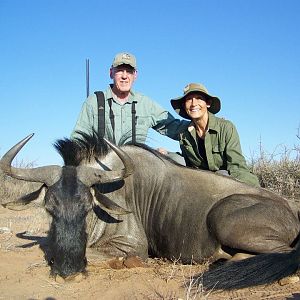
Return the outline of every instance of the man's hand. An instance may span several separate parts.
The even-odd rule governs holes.
[[[162,148],[157,148],[156,150],[162,154],[167,155],[168,153],[168,151],[166,149]]]

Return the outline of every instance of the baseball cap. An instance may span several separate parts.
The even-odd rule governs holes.
[[[112,65],[112,67],[116,67],[120,65],[125,64],[129,65],[135,69],[137,68],[136,60],[135,56],[129,53],[121,52],[123,53],[118,53],[114,58]]]

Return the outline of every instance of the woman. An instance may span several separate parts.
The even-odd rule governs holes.
[[[196,83],[190,83],[184,89],[184,95],[180,97],[171,100],[171,104],[174,109],[181,117],[191,120],[189,127],[184,132],[180,134],[180,147],[187,166],[222,173],[227,173],[231,176],[241,181],[254,186],[260,186],[258,179],[247,167],[245,158],[242,153],[239,137],[236,129],[232,122],[215,116],[220,110],[221,106],[220,99],[217,97],[209,95],[207,90],[204,85]]]

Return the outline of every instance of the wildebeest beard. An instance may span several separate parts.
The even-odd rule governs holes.
[[[61,179],[51,187],[48,190],[45,196],[45,208],[52,217],[48,238],[48,243],[50,251],[49,262],[51,269],[51,274],[66,277],[71,274],[84,271],[86,266],[86,246],[87,242],[86,223],[86,217],[91,207],[92,200],[89,189],[78,180],[76,176],[76,169],[73,167],[64,167],[62,173]]]

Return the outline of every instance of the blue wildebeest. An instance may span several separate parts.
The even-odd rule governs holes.
[[[99,257],[104,258],[138,256],[145,260],[149,255],[171,259],[180,259],[182,263],[200,262],[208,258],[215,260],[222,258],[228,258],[237,253],[258,254],[245,260],[229,262],[207,272],[200,276],[204,287],[218,289],[237,288],[267,283],[296,272],[300,257],[300,248],[297,243],[300,227],[298,218],[293,212],[284,198],[262,188],[255,188],[226,176],[180,166],[145,146],[129,145],[118,147],[93,135],[89,136],[82,134],[82,138],[75,140],[64,139],[56,142],[55,147],[64,159],[65,166],[48,166],[30,169],[15,168],[11,166],[11,161],[32,136],[25,138],[4,155],[0,162],[1,170],[14,178],[43,183],[42,189],[46,189],[44,200],[45,209],[52,217],[48,236],[51,255],[49,262],[52,274],[58,274],[63,277],[84,271],[86,266],[86,246],[97,248]],[[26,197],[14,204],[28,204],[32,199]]]

